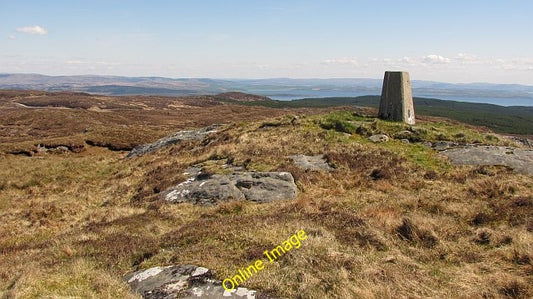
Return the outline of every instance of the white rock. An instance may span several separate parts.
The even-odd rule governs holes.
[[[202,267],[197,267],[193,273],[190,275],[193,277],[205,274],[206,273],[210,270],[209,269]]]
[[[128,283],[130,283],[136,280],[138,281],[142,281],[148,278],[156,275],[162,272],[163,270],[163,268],[159,267],[153,267],[155,268],[150,268],[146,270],[135,275],[128,280]]]
[[[373,135],[369,137],[369,140],[376,143],[381,142],[385,142],[389,141],[389,137],[387,135],[381,134],[376,134],[378,135]]]

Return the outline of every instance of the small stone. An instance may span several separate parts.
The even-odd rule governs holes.
[[[389,137],[387,135],[381,134],[376,134],[378,135],[373,135],[369,137],[369,141],[370,140],[375,143],[384,142],[385,142],[389,141]]]
[[[55,147],[52,151],[56,153],[64,153],[69,152],[69,148],[65,146],[57,146],[59,147]]]
[[[302,169],[316,170],[323,171],[330,171],[334,169],[324,160],[323,155],[308,156],[304,155],[294,155],[289,157],[294,161],[295,165]]]
[[[384,258],[383,261],[385,263],[395,263],[396,261],[396,257],[394,256],[388,256]]]
[[[409,144],[411,142],[407,139],[401,139],[401,142],[405,144]]]

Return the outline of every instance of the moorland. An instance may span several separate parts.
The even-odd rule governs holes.
[[[417,126],[375,119],[376,109],[361,102],[284,106],[263,97],[231,93],[211,96],[168,97],[160,96],[107,96],[68,92],[53,93],[41,91],[0,90],[0,295],[7,297],[97,297],[136,298],[123,279],[126,273],[155,266],[194,264],[214,270],[218,279],[223,280],[302,229],[308,237],[298,250],[292,250],[246,281],[245,286],[276,298],[387,298],[410,297],[527,298],[533,295],[533,178],[504,166],[461,166],[453,164],[424,142],[444,141],[483,145],[521,146],[502,133],[530,134],[531,115],[519,110],[500,114],[506,124],[513,115],[527,122],[506,127],[488,112],[495,123],[479,122],[470,116],[481,108],[461,112],[466,106],[457,103],[453,118],[440,102],[416,100]],[[160,192],[185,180],[183,172],[192,165],[209,174],[225,174],[230,166],[252,171],[290,171],[299,190],[296,199],[260,204],[243,200],[203,206],[188,203],[172,204],[161,199]],[[181,142],[139,157],[125,158],[135,146],[154,141],[176,131],[216,124],[223,124],[220,130],[204,139]],[[333,171],[305,170],[294,164],[290,155],[321,155]],[[392,136],[388,142],[374,143],[367,138],[374,133]],[[410,143],[394,137],[410,131]]]

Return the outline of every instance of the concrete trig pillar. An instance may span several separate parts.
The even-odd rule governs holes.
[[[410,81],[408,72],[394,71],[386,71],[384,77],[382,92],[379,110],[379,118],[387,120],[398,121],[402,121],[408,124],[415,125],[415,115]]]

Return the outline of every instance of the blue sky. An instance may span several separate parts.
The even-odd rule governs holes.
[[[270,78],[274,77],[315,78],[358,77],[381,78],[385,70],[408,70],[412,79],[454,82],[481,82],[533,84],[533,1],[476,1],[338,1],[251,1],[231,0],[209,1],[75,1],[0,1],[0,73],[38,73],[54,75],[96,74],[138,76],[237,78]]]

